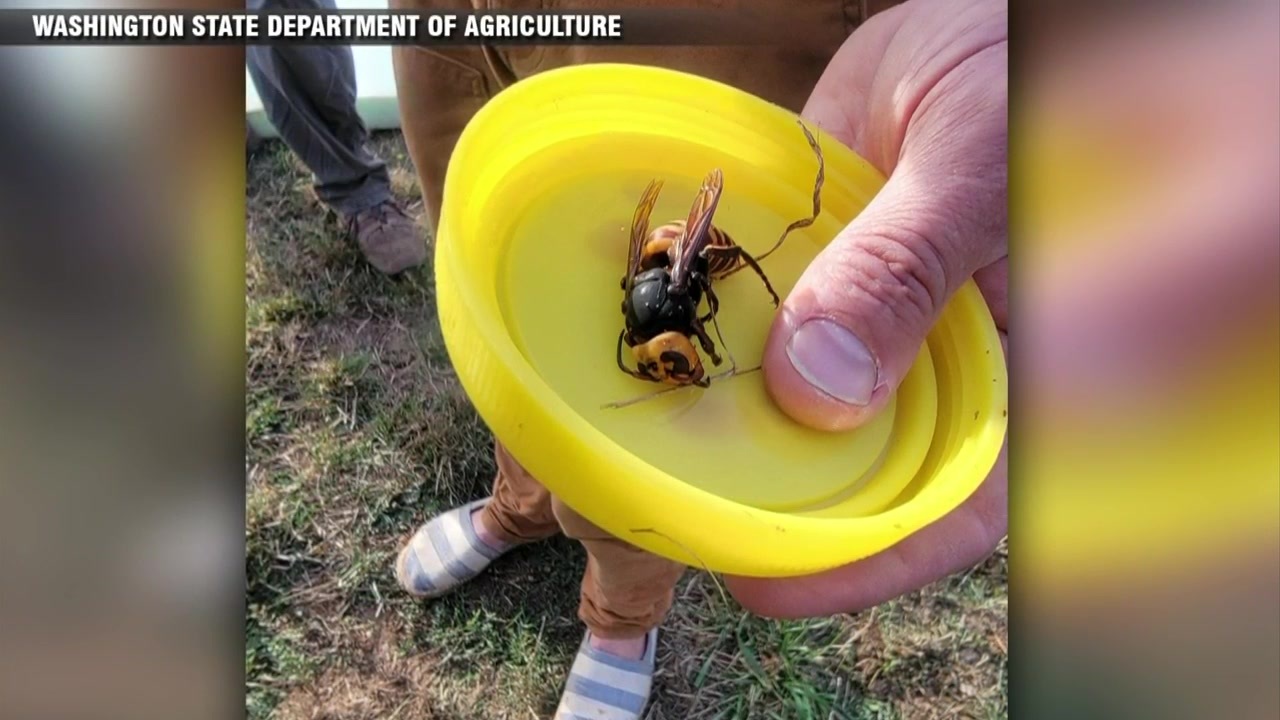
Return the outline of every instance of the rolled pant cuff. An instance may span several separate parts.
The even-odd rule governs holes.
[[[594,637],[607,640],[630,640],[642,637],[657,626],[647,627],[637,625],[633,626],[598,625],[588,622],[584,619],[584,623]]]
[[[350,217],[383,203],[394,199],[389,182],[371,179],[352,191],[336,191],[329,189],[316,188],[317,197],[326,205],[344,217]]]
[[[664,620],[671,606],[672,593],[665,592],[664,582],[656,577],[652,588],[666,598],[653,604],[611,603],[595,590],[584,588],[580,597],[578,616],[594,636],[604,639],[625,640],[641,637],[660,625]]]
[[[508,545],[521,545],[551,537],[561,532],[560,526],[552,519],[547,523],[539,523],[535,520],[521,515],[515,512],[505,512],[495,497],[495,501],[488,502],[480,513],[484,515],[485,526],[502,542]]]

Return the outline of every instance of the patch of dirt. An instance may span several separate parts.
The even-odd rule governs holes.
[[[397,640],[405,630],[396,622],[390,621],[379,625],[361,655],[363,662],[344,664],[325,671],[315,681],[288,694],[278,707],[275,714],[281,720],[390,720],[398,718],[425,720],[446,720],[455,717],[436,704],[431,693],[421,691],[431,685],[435,660],[425,655],[405,656],[396,646]]]

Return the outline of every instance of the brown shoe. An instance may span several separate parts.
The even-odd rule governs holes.
[[[388,275],[395,275],[422,264],[426,260],[427,251],[425,243],[416,224],[395,201],[389,200],[359,213],[348,219],[348,227],[367,261],[380,271]]]

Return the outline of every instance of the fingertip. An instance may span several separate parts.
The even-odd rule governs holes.
[[[785,619],[778,614],[779,605],[773,596],[771,583],[755,578],[731,576],[724,576],[722,579],[728,592],[741,607],[756,616],[772,619]]]
[[[802,580],[780,581],[763,578],[724,576],[723,581],[730,594],[744,609],[756,616],[778,620],[790,620],[810,617],[821,612],[813,607],[813,599],[824,595],[811,593],[807,584]]]
[[[901,593],[892,583],[896,579],[892,570],[880,574],[866,572],[866,563],[855,563],[814,574],[796,577],[766,578],[727,576],[723,578],[726,587],[734,598],[744,609],[758,616],[781,620],[793,620],[860,612]],[[886,567],[885,561],[892,565],[893,557],[873,559],[871,569]]]
[[[848,431],[864,425],[884,409],[893,390],[885,384],[873,384],[865,403],[852,402],[836,397],[812,383],[812,374],[804,370],[796,346],[807,341],[803,336],[796,336],[799,329],[792,314],[784,309],[775,321],[765,348],[762,366],[767,391],[780,410],[797,422],[810,428],[830,432]]]

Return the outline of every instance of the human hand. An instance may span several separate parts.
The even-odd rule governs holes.
[[[914,0],[878,14],[856,31],[830,62],[802,114],[887,174],[888,182],[865,210],[820,253],[796,284],[776,318],[764,351],[764,381],[780,408],[802,424],[832,432],[859,427],[881,411],[913,363],[928,332],[953,293],[972,277],[984,293],[1004,343],[1007,321],[1007,3],[999,0]],[[885,551],[850,565],[808,577],[780,580],[725,578],[729,589],[745,607],[764,616],[797,617],[856,611],[888,600],[977,563],[994,549],[1007,530],[1007,475],[1004,450],[981,488],[952,513]]]

